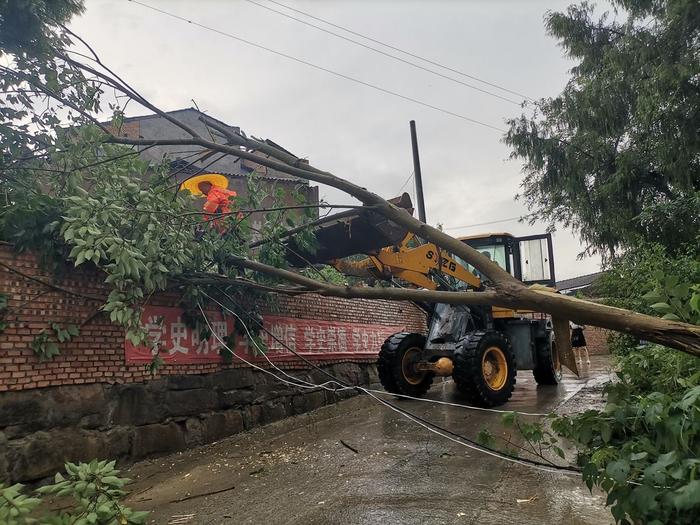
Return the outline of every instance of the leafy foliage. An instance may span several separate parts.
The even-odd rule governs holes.
[[[700,506],[700,492],[696,475],[700,460],[700,375],[696,365],[692,376],[677,379],[677,392],[665,393],[640,389],[640,385],[628,380],[636,374],[654,367],[651,360],[622,362],[621,381],[606,387],[607,403],[603,412],[591,410],[577,416],[557,418],[552,423],[553,428],[562,436],[575,442],[579,451],[579,463],[583,468],[583,477],[590,489],[595,484],[608,493],[607,502],[617,522],[672,523],[694,523]],[[669,370],[660,371],[665,375]]]
[[[273,239],[256,255],[259,260],[280,267],[287,266],[286,252],[279,237],[288,227],[314,214],[308,208],[300,217],[282,209],[269,212],[260,228],[254,228],[249,213],[243,216],[234,213],[217,219],[218,225],[224,227],[225,233],[203,222],[189,193],[171,189],[167,165],[153,165],[143,160],[130,148],[104,143],[104,135],[94,126],[86,125],[72,131],[70,140],[52,154],[50,166],[63,165],[65,177],[56,177],[54,172],[32,171],[31,176],[33,191],[24,191],[11,180],[15,202],[0,214],[0,232],[3,238],[14,242],[18,249],[43,250],[54,269],[63,266],[68,259],[76,266],[87,264],[96,266],[104,272],[111,291],[102,309],[109,314],[111,320],[125,326],[128,338],[135,345],[151,345],[141,325],[141,309],[154,293],[164,290],[169,283],[178,282],[186,289],[182,299],[196,325],[198,321],[197,303],[206,302],[190,278],[217,269],[219,273],[236,278],[261,279],[250,272],[242,272],[227,262],[231,256],[253,257],[249,244],[254,235]],[[288,197],[280,189],[263,186],[259,177],[250,176],[245,198],[238,197],[233,205],[238,209],[257,209],[264,202],[275,207],[281,198]],[[42,359],[49,359],[58,353],[58,347],[46,330],[35,337],[33,348]],[[305,229],[299,237],[299,246],[312,251],[312,237]],[[156,350],[148,371],[154,373],[162,362]],[[299,190],[291,193],[296,202],[303,203],[305,199]],[[273,283],[277,281],[267,278],[264,282]]]
[[[690,289],[694,283],[700,283],[700,237],[697,242],[681,247],[672,254],[660,244],[652,243],[641,243],[613,260],[606,271],[595,284],[593,294],[613,306],[629,309],[651,315],[658,315],[652,305],[662,301],[667,293],[671,293],[675,285],[668,290],[664,289],[666,283],[670,284],[687,283]],[[622,334],[612,334],[608,340],[611,353],[619,355],[634,351],[639,343],[635,338]],[[682,285],[676,292],[684,290]],[[659,299],[652,302],[649,297]],[[687,300],[691,297],[689,289]]]
[[[34,353],[39,357],[40,361],[47,361],[60,354],[58,343],[68,342],[79,335],[79,328],[74,325],[68,325],[64,328],[58,323],[52,322],[50,325],[53,332],[53,338],[56,340],[51,340],[51,335],[49,331],[45,329],[41,330],[33,339],[30,345]]]
[[[564,12],[549,13],[546,17],[547,32],[557,39],[567,55],[576,62],[564,91],[557,97],[536,101],[531,115],[513,119],[504,141],[512,147],[512,157],[524,160],[523,196],[535,217],[552,222],[560,221],[578,231],[591,251],[597,250],[609,255],[640,240],[660,243],[673,250],[694,240],[700,227],[700,137],[697,132],[697,116],[700,112],[700,86],[697,75],[700,65],[700,6],[695,0],[612,0],[617,16],[612,19],[607,13],[596,19],[593,4],[572,5]]]
[[[48,51],[55,38],[54,28],[59,24],[67,23],[73,16],[82,12],[84,8],[82,0],[1,0],[0,5],[0,52],[21,53],[30,50],[35,53]]]
[[[47,361],[60,354],[59,348],[57,343],[49,339],[50,336],[47,330],[43,329],[34,337],[30,345],[34,353],[38,356],[40,361]]]
[[[58,525],[138,525],[144,523],[149,513],[131,510],[120,503],[125,494],[123,487],[130,480],[120,477],[114,461],[93,461],[89,463],[65,463],[66,475],[57,473],[53,484],[44,486],[36,490],[39,497],[30,497],[23,494],[24,486],[19,483],[8,487],[0,484],[0,523],[11,525],[49,524]],[[42,501],[41,497],[47,495],[63,497],[69,496],[74,499],[73,505],[67,509],[38,516]]]
[[[655,345],[638,346],[637,341],[626,341],[628,347],[619,352],[617,358],[617,381],[605,387],[606,402],[603,410],[589,410],[574,416],[549,416],[547,421],[520,425],[516,417],[507,414],[503,421],[515,427],[536,456],[544,457],[542,447],[550,446],[561,458],[560,449],[547,429],[575,445],[584,480],[589,488],[597,486],[607,493],[613,516],[618,523],[694,524],[700,508],[700,485],[696,479],[700,463],[700,362],[697,358]],[[659,275],[660,279],[646,297],[651,309],[667,316],[673,311],[680,319],[699,321],[700,288],[680,281],[678,277]]]

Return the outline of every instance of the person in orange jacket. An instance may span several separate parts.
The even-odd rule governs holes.
[[[196,176],[187,180],[181,185],[181,189],[188,189],[194,196],[202,195],[207,198],[202,209],[205,213],[203,220],[208,222],[222,234],[226,233],[226,227],[224,221],[219,217],[211,214],[230,214],[232,211],[230,205],[230,199],[237,196],[237,192],[227,189],[229,181],[224,175],[208,173]]]

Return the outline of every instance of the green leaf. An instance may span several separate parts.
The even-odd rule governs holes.
[[[621,483],[626,481],[630,471],[630,467],[629,463],[625,460],[618,460],[612,462],[607,465],[606,470],[606,474],[616,481]]]
[[[664,302],[659,302],[651,305],[651,308],[661,313],[670,313],[672,310],[671,306]]]
[[[658,492],[656,489],[646,485],[635,486],[630,495],[630,499],[635,506],[638,512],[643,514],[656,507],[657,503],[655,500]]]
[[[644,459],[648,457],[648,453],[646,452],[642,452],[638,453],[634,453],[629,456],[630,461],[636,461]]]
[[[664,298],[658,291],[654,290],[648,292],[641,297],[650,303],[656,303],[661,302]]]
[[[683,487],[675,491],[673,498],[673,503],[678,510],[685,510],[700,506],[700,480],[693,480]]]
[[[670,290],[670,294],[678,298],[685,298],[689,294],[690,290],[690,283],[680,283],[674,287]]]
[[[502,413],[501,420],[504,425],[511,426],[513,425],[516,419],[516,413],[512,411]]]

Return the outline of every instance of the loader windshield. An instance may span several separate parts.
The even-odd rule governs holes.
[[[490,245],[482,245],[474,248],[497,264],[502,268],[507,270],[508,266],[506,262],[507,257],[505,245],[500,244],[494,244]],[[483,279],[484,277],[479,271],[459,257],[455,256],[455,259],[472,273]]]

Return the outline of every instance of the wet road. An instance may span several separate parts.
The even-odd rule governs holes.
[[[300,525],[439,524],[607,524],[613,522],[601,496],[591,495],[578,476],[540,471],[485,455],[431,433],[377,403],[364,395],[200,448],[134,465],[125,475],[135,479],[127,505],[152,512],[152,524],[296,524]],[[559,387],[537,388],[529,372],[521,372],[508,410],[576,412],[600,401],[600,388],[610,374],[606,358],[594,356],[592,365],[580,380],[568,375]],[[498,414],[409,400],[399,405],[453,431],[473,437],[486,426],[495,434],[503,433]],[[428,397],[458,403],[452,381],[435,384]]]

